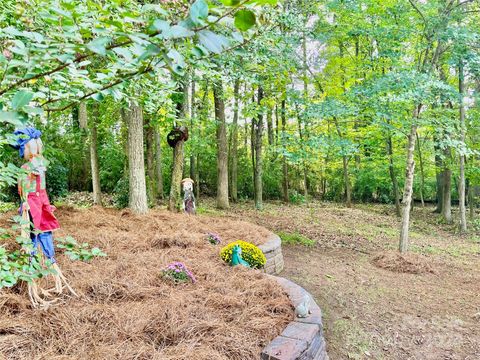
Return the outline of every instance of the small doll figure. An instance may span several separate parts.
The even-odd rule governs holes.
[[[193,187],[194,181],[190,178],[186,178],[181,181],[184,193],[184,198],[182,207],[185,213],[192,215],[195,215],[196,211],[195,199],[193,191]]]
[[[36,255],[39,246],[47,260],[46,266],[54,268],[55,288],[47,291],[40,288],[41,296],[37,284],[33,281],[28,284],[29,295],[34,307],[45,306],[56,300],[49,301],[45,299],[52,297],[51,291],[62,294],[64,286],[75,296],[77,295],[66,280],[56,262],[52,231],[59,229],[59,223],[53,212],[55,208],[50,204],[46,189],[46,172],[49,162],[42,156],[43,144],[40,138],[42,132],[32,127],[28,127],[14,132],[18,136],[17,143],[14,147],[19,150],[19,155],[27,161],[21,168],[25,171],[20,176],[18,182],[18,190],[21,200],[20,213],[24,220],[28,221],[30,225],[26,225],[22,231],[22,236],[32,239],[33,250],[31,254],[31,262]]]

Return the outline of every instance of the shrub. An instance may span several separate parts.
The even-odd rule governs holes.
[[[252,268],[261,268],[265,265],[266,261],[265,255],[263,253],[258,247],[250,243],[241,240],[237,240],[221,249],[220,254],[221,258],[226,262],[230,264],[232,257],[233,247],[238,244],[242,250],[242,256],[243,260],[247,261]]]
[[[169,264],[166,268],[162,270],[162,276],[166,279],[171,281],[175,283],[182,283],[186,282],[190,280],[194,284],[196,281],[194,275],[189,271],[183,263],[179,262],[174,262]]]
[[[289,190],[288,194],[290,203],[296,205],[305,203],[305,196],[299,193],[298,191],[294,190]]]
[[[58,248],[65,249],[65,254],[72,260],[78,260],[82,261],[87,262],[91,260],[95,257],[103,257],[108,256],[102,251],[96,247],[90,249],[89,244],[85,242],[80,245],[72,236],[68,236],[64,238],[56,238],[57,246]]]
[[[47,171],[47,191],[51,199],[54,200],[60,198],[68,193],[68,170],[64,166],[57,162],[52,161]]]
[[[124,208],[128,207],[129,199],[129,182],[128,177],[122,177],[117,183],[114,190],[114,203],[116,207],[120,208]]]

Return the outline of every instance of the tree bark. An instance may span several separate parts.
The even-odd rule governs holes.
[[[230,154],[231,162],[230,170],[231,174],[230,179],[230,195],[233,202],[237,202],[238,198],[238,125],[239,103],[239,81],[240,80],[236,79],[234,85],[234,107],[232,127],[231,142]]]
[[[399,218],[401,215],[400,194],[399,193],[398,182],[396,176],[394,167],[393,152],[393,147],[392,140],[390,132],[387,137],[387,151],[389,158],[389,170],[390,176],[392,183],[393,190],[395,202],[395,203],[396,214]]]
[[[190,133],[193,137],[194,129],[194,125],[193,121],[195,114],[195,83],[192,77],[191,87],[191,91],[190,112]],[[192,151],[190,157],[190,177],[194,182],[194,190],[195,192],[199,185],[198,182],[196,171],[197,171],[196,166],[196,157],[195,152],[192,148]]]
[[[255,130],[256,135],[255,138],[255,177],[254,181],[255,193],[255,206],[257,210],[262,210],[263,206],[263,191],[262,176],[263,172],[262,153],[263,147],[262,149],[263,129],[263,115],[261,111],[256,115]],[[258,99],[257,99],[259,107],[261,106],[261,102],[263,98],[263,90],[261,86],[259,86],[258,91]]]
[[[99,119],[98,105],[96,104],[94,105],[93,120],[91,126],[89,135],[90,139],[90,150],[91,170],[92,178],[93,200],[96,205],[102,206],[102,198],[100,180],[99,169],[98,150],[97,131],[98,117]],[[87,123],[87,115],[85,112],[85,126]]]
[[[466,129],[465,118],[464,93],[464,68],[463,63],[464,62],[460,61],[459,70],[459,82],[460,104],[459,114],[460,120],[460,138],[461,142],[460,159],[460,174],[458,190],[459,194],[460,227],[460,232],[464,234],[467,230],[466,211],[465,175],[465,136]]]
[[[400,234],[399,251],[404,254],[408,249],[409,243],[409,227],[410,211],[412,199],[413,188],[414,172],[415,164],[414,160],[415,142],[415,138],[417,130],[417,125],[412,124],[408,138],[407,157],[406,172],[405,181],[402,204],[402,218]],[[420,108],[416,107],[414,114],[414,121],[418,116]]]
[[[141,107],[133,104],[127,109],[122,110],[128,126],[128,148],[129,170],[129,206],[135,214],[143,214],[147,212],[148,208],[146,188],[144,159],[143,136],[143,116]]]
[[[286,155],[285,157],[285,153],[282,157],[282,171],[283,175],[282,180],[283,200],[285,203],[289,203],[288,188],[288,165]],[[281,107],[282,130],[281,141],[282,139],[282,148],[285,152],[286,130],[286,100],[282,98]]]
[[[436,174],[436,198],[437,202],[436,209],[433,211],[436,213],[441,214],[443,210],[443,192],[444,182],[443,161],[439,153],[440,149],[438,145],[438,138],[434,137],[435,160]]]
[[[223,86],[221,81],[216,81],[213,86],[215,110],[215,116],[217,123],[216,136],[217,134],[217,193],[216,202],[217,208],[224,209],[229,208],[228,187],[228,148],[226,128],[225,111],[223,92]]]
[[[420,139],[417,132],[416,137],[417,143],[417,147],[419,159],[420,172],[421,180],[420,192],[420,196],[422,207],[425,207],[424,198],[424,189],[425,179],[424,174],[423,159],[422,155]]]
[[[179,140],[176,144],[173,151],[173,166],[171,183],[169,201],[168,206],[168,210],[173,211],[180,211],[181,193],[181,183],[183,175],[184,157],[184,140]]]
[[[179,140],[175,145],[173,152],[173,158],[171,184],[169,196],[168,209],[171,211],[180,211],[181,191],[181,181],[183,176],[184,160],[184,140]],[[184,78],[183,83],[179,84],[177,92],[182,94],[182,97],[176,100],[176,117],[179,118],[185,117],[188,110],[188,77]]]
[[[155,171],[154,154],[155,156],[154,149],[154,132],[153,127],[147,120],[146,129],[146,152],[147,174],[147,191],[148,199],[152,205],[157,197],[156,192]]]
[[[443,182],[442,205],[443,203],[442,210],[442,217],[444,221],[448,224],[452,223],[451,202],[451,181],[452,171],[446,167],[443,171]],[[450,149],[446,148],[445,151],[445,156],[446,158],[450,156]]]
[[[348,159],[345,153],[343,155],[342,153],[343,171],[344,178],[345,194],[345,202],[347,207],[349,208],[352,206],[351,199],[351,186],[349,177],[348,166]],[[337,120],[335,116],[334,118],[333,117],[334,121],[336,127],[337,133],[340,139],[343,139],[343,135],[341,131]],[[345,152],[344,146],[342,144],[342,152]]]
[[[274,135],[273,126],[272,113],[272,109],[269,108],[268,112],[267,113],[267,125],[268,139],[268,143],[271,147],[274,143]]]
[[[468,195],[469,215],[471,221],[475,220],[474,219],[475,211],[475,203],[474,205],[475,199],[474,188],[472,183],[470,181],[468,188]]]
[[[159,129],[155,127],[154,131],[155,143],[155,172],[156,194],[158,199],[163,200],[164,198],[163,176],[162,161],[161,135]]]

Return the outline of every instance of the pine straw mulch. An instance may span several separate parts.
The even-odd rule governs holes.
[[[401,254],[396,251],[385,251],[373,257],[372,264],[379,268],[385,269],[394,272],[415,274],[430,273],[435,274],[435,271],[432,265],[426,257],[418,254],[411,253]]]
[[[293,309],[283,289],[258,271],[240,267],[230,268],[219,259],[220,246],[213,246],[204,239],[208,231],[220,233],[224,244],[241,238],[259,245],[269,232],[255,225],[224,218],[193,217],[156,210],[144,216],[136,216],[127,211],[96,208],[81,210],[64,207],[57,212],[62,228],[56,236],[72,235],[80,242],[87,241],[93,246],[98,246],[108,254],[108,258],[96,259],[91,263],[73,262],[60,252],[57,256],[60,266],[74,288],[81,295],[78,299],[67,298],[60,304],[43,311],[31,309],[25,289],[21,287],[0,291],[0,358],[17,359],[219,359],[257,359],[262,348],[278,335],[293,317]],[[160,270],[173,261],[182,261],[196,275],[197,283],[175,286],[166,282],[159,276]],[[0,220],[0,225],[5,226],[8,216],[4,215]]]

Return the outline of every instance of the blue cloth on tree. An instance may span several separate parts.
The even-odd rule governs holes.
[[[26,127],[28,128],[20,129],[15,131],[14,134],[18,136],[16,143],[13,147],[18,150],[19,150],[19,154],[22,159],[24,157],[24,153],[25,145],[32,139],[38,139],[42,135],[41,131],[33,127]]]
[[[52,231],[42,233],[36,234],[31,233],[31,238],[33,243],[33,247],[32,256],[36,255],[39,243],[41,247],[43,254],[49,259],[52,264],[56,262],[55,257],[55,251],[53,243]]]

